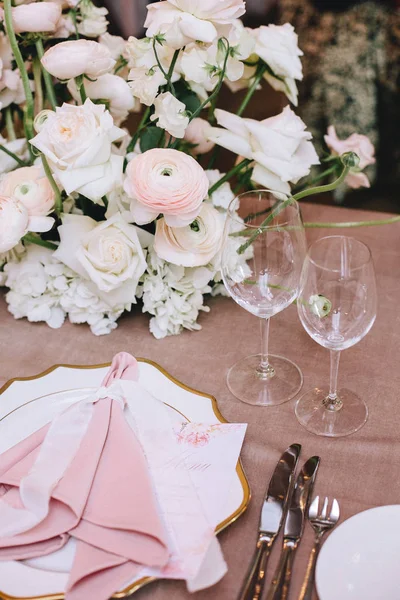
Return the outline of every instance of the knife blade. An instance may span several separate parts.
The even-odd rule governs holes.
[[[291,489],[291,484],[300,454],[301,444],[292,444],[282,455],[276,466],[268,486],[263,503],[260,517],[259,532],[256,548],[250,564],[249,569],[237,600],[258,600],[261,596],[263,589],[267,564],[272,546],[281,528]]]
[[[320,461],[319,456],[314,456],[307,460],[297,478],[293,493],[286,517],[284,528],[283,545],[280,560],[277,569],[267,596],[267,600],[285,600],[288,596],[291,576],[295,554],[303,532],[306,513],[313,488]]]

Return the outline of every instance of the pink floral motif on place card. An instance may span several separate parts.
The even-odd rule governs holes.
[[[175,429],[175,432],[178,442],[182,444],[186,444],[193,447],[199,447],[207,445],[211,439],[219,435],[238,430],[241,425],[233,424],[223,424],[225,423],[211,424],[183,422],[181,425],[180,429]]]

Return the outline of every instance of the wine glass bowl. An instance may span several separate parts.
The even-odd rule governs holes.
[[[290,305],[297,298],[301,270],[306,248],[305,236],[298,205],[294,200],[281,193],[264,190],[254,190],[240,195],[231,202],[227,215],[221,259],[221,272],[226,289],[233,299],[242,307],[252,314],[260,318],[262,334],[262,353],[241,360],[229,370],[227,380],[228,386],[234,395],[246,403],[263,406],[280,404],[294,397],[302,385],[302,375],[297,366],[283,357],[269,356],[268,343],[269,319]]]
[[[307,332],[317,343],[331,351],[331,379],[329,391],[317,388],[301,397],[296,404],[296,417],[309,430],[317,434],[335,437],[355,432],[367,421],[368,411],[364,401],[350,390],[336,390],[337,375],[340,352],[356,344],[370,331],[376,316],[376,287],[374,269],[370,251],[366,245],[353,238],[342,236],[330,236],[321,239],[312,244],[305,259],[300,282],[300,291],[297,303],[300,321]]]

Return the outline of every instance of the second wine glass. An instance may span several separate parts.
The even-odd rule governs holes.
[[[261,353],[239,360],[228,372],[227,383],[231,392],[242,401],[249,404],[263,406],[277,405],[292,399],[302,387],[302,374],[297,365],[284,357],[269,354],[269,319],[290,305],[297,298],[301,268],[305,256],[306,242],[298,204],[284,194],[265,190],[256,190],[242,194],[233,200],[229,206],[225,228],[221,267],[223,280],[230,295],[243,308],[260,318],[261,328]]]

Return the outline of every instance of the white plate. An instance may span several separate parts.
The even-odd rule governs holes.
[[[400,552],[400,504],[373,508],[360,513],[347,520],[331,533],[322,547],[316,567],[316,584],[320,600],[400,600],[399,568]]]
[[[99,386],[110,365],[90,366],[54,366],[36,377],[9,381],[0,391],[0,454],[50,421],[68,406],[87,395],[88,391]],[[29,561],[0,561],[0,598],[7,599],[12,598],[51,600],[62,598],[68,577],[69,568],[72,561],[74,549],[73,542],[68,544],[61,550],[49,556]],[[157,364],[143,359],[138,359],[140,363],[140,383],[157,398],[162,399],[179,421],[186,420],[207,423],[226,422],[219,412],[215,398],[190,388],[176,380]],[[229,494],[229,503],[217,528],[218,532],[236,520],[245,511],[250,499],[250,490],[241,465],[238,463],[233,485]],[[152,580],[148,577],[133,582],[125,589],[117,593],[115,597],[125,597]]]

